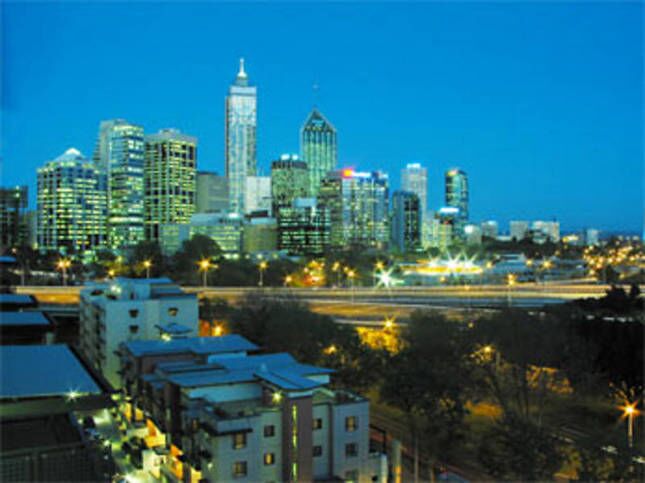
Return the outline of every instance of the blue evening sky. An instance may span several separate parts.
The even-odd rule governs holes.
[[[498,219],[505,231],[509,219],[559,219],[566,230],[589,226],[618,230],[640,230],[643,219],[643,77],[642,6],[638,3],[337,3],[279,4],[257,3],[2,3],[2,185],[28,183],[34,200],[36,168],[72,146],[91,156],[100,119],[121,117],[143,125],[148,133],[170,126],[199,137],[198,167],[223,172],[224,96],[237,71],[238,58],[244,55],[250,79],[259,89],[258,163],[266,175],[271,161],[284,152],[297,152],[299,129],[313,103],[312,84],[319,83],[318,105],[339,130],[340,164],[363,170],[381,169],[390,173],[393,188],[399,187],[399,172],[406,162],[419,161],[429,168],[429,205],[436,209],[443,201],[443,171],[457,165],[468,172],[471,186],[471,212],[473,220]]]

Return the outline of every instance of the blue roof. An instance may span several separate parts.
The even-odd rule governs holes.
[[[102,391],[94,379],[66,344],[60,345],[46,345],[2,346],[0,353],[0,398],[19,398],[36,397],[67,396],[72,392],[82,395],[87,394],[101,394]]]
[[[195,337],[176,339],[172,339],[168,341],[158,340],[141,340],[131,341],[123,343],[125,349],[135,356],[170,353],[191,352],[197,354],[209,354],[224,353],[257,350],[258,347],[243,337],[238,335],[227,335],[218,337]]]
[[[186,371],[174,373],[167,376],[171,382],[184,387],[193,387],[217,385],[264,380],[285,390],[301,390],[310,389],[323,385],[323,383],[308,379],[303,376],[333,373],[331,369],[298,363],[289,353],[278,353],[274,354],[240,357],[209,357],[209,364],[213,364],[211,369],[205,369],[204,365],[194,364],[194,371]]]
[[[42,311],[28,311],[26,312],[0,312],[0,326],[6,327],[7,326],[48,326],[52,324]]]
[[[24,294],[10,294],[5,293],[0,295],[0,304],[37,304],[33,296]]]

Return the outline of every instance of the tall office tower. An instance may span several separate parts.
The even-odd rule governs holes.
[[[142,127],[128,122],[122,119],[101,121],[94,157],[94,163],[106,174],[107,184],[107,202],[108,208],[107,227],[108,243],[111,248],[116,249],[135,245],[144,239],[144,132]]]
[[[318,206],[315,198],[295,198],[289,206],[283,206],[279,207],[278,226],[278,250],[285,250],[292,255],[321,256],[329,246],[330,228],[330,218],[329,209],[324,206]]]
[[[518,241],[524,240],[527,237],[529,229],[529,221],[510,221],[510,236],[511,240]]]
[[[240,68],[234,84],[230,86],[228,95],[225,102],[225,155],[226,173],[229,183],[229,196],[230,210],[242,214],[248,211],[245,207],[246,177],[256,175],[256,138],[257,116],[257,87],[249,85],[248,77],[244,69],[244,59],[240,59]]]
[[[419,197],[421,214],[423,219],[427,210],[428,179],[427,178],[427,168],[423,167],[418,163],[411,163],[401,170],[401,190],[404,191],[414,193]]]
[[[245,183],[246,187],[245,192],[245,199],[244,203],[245,209],[245,214],[261,211],[266,211],[269,215],[272,209],[271,202],[271,176],[247,176]]]
[[[350,243],[382,248],[386,246],[389,238],[388,219],[388,178],[386,174],[378,172],[369,173],[365,172],[356,172],[350,169],[344,169],[331,172],[328,176],[322,179],[318,199],[319,204],[328,208],[330,212],[330,243],[332,247],[343,247]]]
[[[307,118],[301,129],[300,136],[301,155],[306,163],[309,171],[309,189],[308,196],[316,197],[319,191],[321,180],[331,171],[336,169],[337,163],[337,130],[315,106]]]
[[[420,197],[415,193],[406,191],[395,191],[392,196],[391,219],[391,243],[401,252],[409,252],[418,250],[421,246],[421,226],[422,222]]]
[[[499,231],[498,222],[493,220],[489,220],[481,223],[480,227],[481,229],[481,236],[492,239],[497,239]]]
[[[144,204],[145,222],[145,235],[147,240],[158,241],[160,233],[160,224],[189,223],[195,208],[197,150],[197,139],[181,133],[174,129],[165,129],[156,134],[145,136],[145,174],[144,178],[145,194]]]
[[[280,159],[272,162],[271,173],[271,191],[273,211],[274,215],[279,216],[279,209],[282,207],[291,207],[293,200],[297,198],[306,198],[309,188],[309,181],[307,165],[304,161],[299,160],[298,155],[283,154]]]
[[[228,190],[228,179],[224,176],[220,176],[215,172],[199,171],[196,176],[196,213],[213,213],[223,211],[227,211],[229,207]]]
[[[0,188],[0,253],[9,248],[15,247],[27,243],[29,229],[25,211],[28,205],[28,186],[16,186],[14,187]]]
[[[71,147],[62,155],[38,169],[37,220],[37,244],[39,249],[85,251],[106,247],[107,191],[106,175],[77,150]]]
[[[459,211],[455,219],[453,235],[460,237],[464,235],[463,230],[469,218],[469,205],[468,182],[466,173],[459,169],[451,169],[445,173],[445,201],[447,206],[458,208]]]

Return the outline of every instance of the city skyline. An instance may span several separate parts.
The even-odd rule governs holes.
[[[411,11],[427,22],[436,8],[447,19],[463,16],[457,30],[461,31],[480,13],[490,23],[474,31],[468,42],[461,42],[434,21],[426,28],[434,35],[432,56],[443,58],[441,76],[436,76],[439,66],[417,54],[426,43],[386,45],[361,21],[354,28],[379,44],[361,56],[355,55],[362,42],[340,55],[338,69],[329,66],[329,55],[303,61],[294,45],[273,66],[266,50],[285,43],[287,31],[281,27],[267,48],[252,48],[256,42],[241,40],[239,45],[218,45],[217,55],[201,68],[203,76],[189,79],[198,86],[190,96],[174,73],[132,90],[130,98],[109,88],[122,74],[111,74],[97,82],[100,65],[90,58],[88,78],[94,88],[79,94],[77,81],[67,76],[63,87],[58,74],[88,48],[72,41],[75,35],[88,29],[97,15],[125,14],[124,28],[132,28],[132,19],[153,6],[138,5],[127,15],[116,6],[5,6],[5,44],[7,63],[3,108],[5,112],[3,185],[28,184],[33,209],[36,168],[72,146],[91,154],[99,121],[121,117],[143,126],[147,135],[167,126],[199,138],[198,169],[223,172],[223,100],[240,56],[247,58],[247,70],[258,90],[258,164],[263,174],[268,174],[271,161],[284,152],[297,152],[299,126],[314,104],[310,86],[315,81],[323,85],[316,105],[330,118],[340,133],[338,168],[350,166],[362,171],[382,169],[393,176],[391,190],[397,189],[399,169],[414,161],[428,168],[430,210],[442,206],[444,171],[457,166],[468,173],[471,184],[471,220],[498,219],[503,231],[510,219],[558,219],[566,230],[592,226],[608,230],[639,231],[642,220],[641,166],[639,161],[640,129],[639,52],[629,42],[641,34],[639,25],[630,23],[635,6],[481,6],[460,11],[458,6],[430,5],[385,8],[381,6],[321,6],[324,12],[345,12],[349,18],[335,23],[340,32],[348,32],[347,22],[365,12],[372,18],[384,19],[385,11],[392,15],[389,24],[400,30],[404,20],[412,22],[404,40],[429,40],[419,37],[425,32]],[[195,8],[230,15],[242,11],[254,26],[261,16],[267,24],[260,32],[269,31],[272,17],[302,18],[305,14],[294,6],[248,8],[243,6],[201,5]],[[484,34],[491,36],[488,69],[476,64],[459,70],[444,57],[457,51],[472,61],[477,49],[469,41]],[[51,20],[66,17],[66,32],[54,31],[48,48],[33,53],[38,41],[24,38],[44,18]],[[574,14],[583,15],[568,38],[560,24],[556,41],[540,37],[540,29],[554,28]],[[506,51],[491,30],[492,24],[508,26],[508,40],[517,35],[525,42]],[[35,86],[16,55],[29,52],[31,69],[45,67]],[[174,5],[155,10],[160,26],[149,27],[155,34],[174,17]],[[458,74],[486,74],[478,82],[464,81],[446,93],[446,84]],[[119,49],[100,40],[99,31],[91,43],[110,59]],[[512,26],[513,20],[532,19],[525,38]],[[159,89],[170,92],[161,105],[150,107],[148,96],[158,95]],[[177,50],[199,39],[213,39],[202,32],[182,42]],[[408,91],[424,101],[410,108]],[[390,63],[377,72],[378,52]],[[42,111],[42,97],[46,95],[52,113]],[[527,57],[517,59],[511,54],[527,49]],[[535,9],[546,13],[545,18],[535,22]],[[436,96],[448,93],[449,99],[435,104]],[[556,44],[566,52],[558,57],[552,50]],[[509,81],[525,83],[526,94]],[[59,104],[74,115],[60,116]],[[190,72],[190,63],[179,60],[180,67]],[[24,31],[10,27],[25,20]],[[397,48],[404,58],[398,61],[392,57]],[[33,89],[33,99],[25,99],[25,90]],[[397,107],[379,110],[384,101]],[[601,34],[589,47],[582,44]],[[33,19],[33,11],[41,12],[40,20]],[[126,56],[126,66],[132,66],[132,58]],[[581,99],[566,98],[578,92]],[[614,76],[601,75],[609,68]],[[386,100],[373,99],[379,92]],[[161,60],[153,56],[151,66]],[[400,86],[393,85],[397,73]],[[492,76],[493,66],[501,70]],[[553,145],[541,145],[552,138]]]

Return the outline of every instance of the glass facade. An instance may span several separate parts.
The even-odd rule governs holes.
[[[284,250],[293,255],[321,256],[329,247],[330,235],[330,213],[328,208],[324,206],[317,206],[315,198],[295,198],[289,206],[283,206],[279,207],[278,226],[278,249]]]
[[[7,248],[18,246],[28,241],[28,226],[25,211],[28,205],[28,186],[14,186],[16,187],[0,188],[0,249],[3,251]]]
[[[454,230],[453,234],[458,237],[463,237],[463,230],[469,218],[469,197],[468,182],[466,173],[459,169],[451,169],[445,173],[445,201],[447,206],[457,208],[459,211],[454,220]]]
[[[196,213],[211,213],[223,211],[227,211],[229,207],[228,192],[228,181],[226,177],[220,176],[216,173],[212,172],[198,172],[196,179]]]
[[[395,191],[392,196],[391,219],[391,241],[393,246],[402,252],[417,251],[421,246],[421,222],[422,218],[421,213],[420,200],[416,193],[404,191]]]
[[[307,164],[299,159],[296,155],[282,155],[280,160],[273,161],[271,171],[271,192],[273,211],[277,215],[280,207],[290,207],[296,198],[306,198],[309,188],[309,179],[308,175]]]
[[[366,173],[357,172],[347,169],[332,172],[322,180],[318,199],[320,206],[326,206],[330,212],[330,243],[332,247],[343,247],[350,243],[381,248],[387,245],[389,238],[388,215],[388,176],[380,172]]]
[[[185,135],[174,129],[165,129],[156,134],[145,137],[145,174],[144,178],[145,196],[144,200],[145,230],[146,239],[158,242],[160,233],[159,225],[181,223],[189,223],[195,209],[197,141],[194,137]]]
[[[337,163],[337,133],[336,129],[322,114],[318,109],[314,108],[308,117],[301,129],[301,154],[308,167],[309,173],[309,189],[308,196],[317,196],[320,188],[321,180],[331,171],[336,169]]]
[[[94,159],[96,165],[106,174],[108,214],[107,223],[108,244],[111,248],[116,249],[135,245],[144,239],[144,133],[143,128],[121,119],[101,121]]]
[[[427,172],[427,168],[423,167],[418,163],[411,163],[401,170],[401,190],[404,191],[414,193],[419,197],[421,214],[424,218],[427,208],[428,183]]]
[[[39,249],[82,252],[106,247],[107,193],[107,183],[105,174],[77,150],[72,148],[59,157],[38,169],[37,222],[37,245]]]
[[[229,202],[231,211],[243,214],[247,211],[245,206],[246,180],[247,176],[256,176],[256,138],[257,116],[257,87],[248,85],[248,77],[244,69],[244,60],[240,59],[240,69],[234,84],[230,86],[228,95],[225,102],[225,155],[226,173],[229,183]]]

